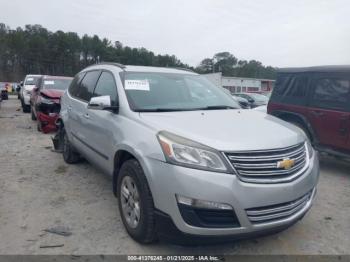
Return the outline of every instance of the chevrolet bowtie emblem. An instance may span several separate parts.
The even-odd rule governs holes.
[[[296,160],[292,159],[286,158],[288,159],[285,159],[282,161],[277,162],[277,168],[282,168],[286,170],[290,169],[295,165],[295,161]]]

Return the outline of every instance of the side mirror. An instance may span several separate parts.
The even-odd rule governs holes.
[[[23,87],[24,83],[22,80],[19,85],[22,87]]]
[[[89,103],[88,104],[88,109],[97,110],[110,110],[114,112],[117,112],[119,107],[117,106],[111,106],[111,101],[110,96],[99,96],[97,97],[93,97],[91,98]]]

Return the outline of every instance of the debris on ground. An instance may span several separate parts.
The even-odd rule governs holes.
[[[20,125],[16,126],[16,128],[25,129],[30,129],[33,127],[29,126],[23,126]]]
[[[45,232],[59,235],[64,236],[68,236],[72,235],[72,233],[68,227],[59,226],[55,226],[57,227],[48,228],[44,230]]]
[[[40,245],[40,248],[53,248],[62,247],[65,245],[63,244],[58,244],[56,245]]]

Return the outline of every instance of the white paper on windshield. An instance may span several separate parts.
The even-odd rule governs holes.
[[[28,78],[27,81],[33,81],[35,79],[33,78]]]
[[[54,81],[50,81],[46,80],[45,82],[44,80],[44,85],[54,85]]]
[[[146,79],[144,80],[125,80],[125,90],[137,90],[146,91],[150,91],[149,81]]]

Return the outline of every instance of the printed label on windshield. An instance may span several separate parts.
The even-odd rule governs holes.
[[[44,81],[44,85],[54,85],[54,81]]]
[[[28,78],[27,81],[33,81],[35,79],[33,78]]]
[[[149,91],[150,89],[149,82],[146,78],[145,80],[125,80],[125,90],[134,90]]]

